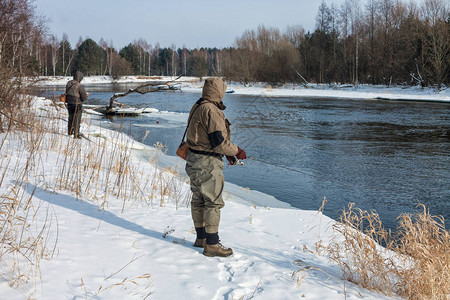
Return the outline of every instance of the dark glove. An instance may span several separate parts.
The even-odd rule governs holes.
[[[246,154],[244,150],[238,147],[238,153],[236,154],[236,158],[240,160],[243,160],[247,158]]]
[[[233,156],[226,156],[227,161],[228,159],[229,165],[235,165],[237,159]]]

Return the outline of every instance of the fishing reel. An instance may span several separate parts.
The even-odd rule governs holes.
[[[240,165],[240,166],[244,165],[244,162],[240,160],[236,160],[235,164],[233,165]]]
[[[228,165],[231,166],[237,165],[241,166],[244,165],[244,162],[240,160],[235,160],[234,163],[229,162]]]

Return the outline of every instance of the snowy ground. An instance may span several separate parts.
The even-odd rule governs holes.
[[[0,174],[6,174],[0,185],[0,196],[6,194],[13,184],[25,200],[31,197],[33,207],[40,208],[36,214],[36,232],[40,231],[45,220],[48,251],[57,242],[53,258],[40,261],[40,272],[36,277],[36,287],[31,281],[22,288],[12,288],[6,277],[0,277],[0,299],[144,299],[148,294],[150,299],[389,299],[387,297],[340,280],[341,273],[338,267],[329,262],[326,256],[317,253],[316,244],[320,239],[325,245],[331,237],[333,220],[315,211],[304,211],[281,204],[270,196],[233,185],[226,184],[225,201],[219,233],[224,244],[233,248],[234,254],[227,258],[209,258],[202,255],[202,250],[192,246],[195,239],[189,208],[184,204],[189,188],[184,175],[160,171],[153,162],[142,160],[142,153],[146,152],[161,157],[158,151],[107,130],[91,125],[87,116],[83,117],[82,131],[91,139],[74,140],[65,135],[66,121],[65,109],[56,109],[48,100],[36,99],[34,108],[43,118],[60,117],[52,120],[52,131],[44,133],[39,143],[42,147],[35,154],[33,168],[27,172],[25,181],[18,183],[17,175],[29,159],[30,146],[26,141],[31,135],[17,133],[8,135],[0,134],[0,142],[7,138],[0,150],[1,157]],[[82,160],[76,167],[83,188],[80,194],[60,187],[61,176],[66,176],[63,147],[91,155],[99,149],[107,149],[104,157],[120,149],[128,149],[131,144],[133,149],[127,162],[138,178],[144,201],[133,199],[130,195],[114,196],[117,191],[105,192],[114,186],[115,179],[106,184],[101,178],[107,178],[111,168],[92,168],[92,173]],[[172,191],[176,186],[176,193],[158,193],[163,182],[172,182]],[[158,196],[150,201],[148,195],[156,191],[144,182],[156,182]],[[0,274],[5,275],[10,257],[5,255],[1,265]],[[89,184],[83,174],[96,174],[100,181]],[[184,163],[177,158],[170,158],[179,170]],[[153,181],[154,176],[160,176],[160,181]],[[103,148],[95,147],[106,142]]]
[[[239,83],[228,83],[228,90],[233,91],[237,94],[248,95],[263,95],[269,97],[324,97],[354,99],[377,99],[396,100],[419,101],[427,101],[450,102],[450,88],[441,91],[437,91],[433,88],[407,87],[392,87],[365,85],[360,85],[356,88],[350,85],[328,84],[318,85],[312,84],[306,85],[293,85],[289,84],[278,88],[273,88],[263,83],[256,83],[246,86]],[[182,82],[182,91],[189,92],[196,92],[201,93],[202,81],[195,77],[182,77],[176,81]],[[156,77],[134,76],[126,76],[117,81],[118,83],[145,82],[153,80],[164,81],[173,80],[177,77]],[[39,84],[44,85],[65,85],[72,77],[42,77]],[[86,77],[82,82],[87,85],[107,83],[111,83],[112,79],[107,76],[94,76]]]

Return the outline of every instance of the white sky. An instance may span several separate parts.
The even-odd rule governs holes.
[[[290,25],[301,25],[307,30],[313,31],[315,27],[315,19],[321,0],[230,0],[226,1],[208,0],[173,0],[169,1],[155,0],[79,0],[75,1],[59,0],[34,0],[39,14],[47,16],[50,20],[48,25],[51,32],[61,39],[63,33],[67,33],[73,48],[80,37],[89,37],[97,42],[102,38],[107,41],[112,41],[115,48],[119,49],[136,39],[142,38],[154,46],[158,41],[162,47],[168,47],[174,44],[178,47],[185,46],[189,48],[206,47],[216,47],[220,48],[232,46],[236,37],[241,36],[246,29],[254,29],[261,24],[270,27],[276,27],[283,31]],[[339,6],[345,0],[326,0],[327,5],[334,3]]]

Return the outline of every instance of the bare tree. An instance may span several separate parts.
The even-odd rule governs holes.
[[[152,74],[152,49],[150,48],[148,52],[148,76],[151,76]]]
[[[299,49],[301,45],[305,39],[305,31],[303,27],[299,25],[295,26],[288,26],[286,30],[284,35],[288,40],[289,42],[293,44],[295,48]]]
[[[355,65],[353,73],[354,83],[356,85],[360,84],[359,83],[359,40],[360,34],[359,30],[360,24],[359,26],[361,16],[361,12],[360,1],[358,0],[351,0],[351,5],[352,9],[351,11],[352,33],[353,34],[355,41],[355,53],[354,57]]]
[[[105,69],[104,67],[103,75],[104,75],[108,72],[109,76],[110,75],[111,77],[114,60],[113,59],[113,52],[115,52],[115,50],[113,46],[113,42],[111,40],[108,42],[101,38],[99,42],[99,46],[104,50],[106,55],[105,60]]]
[[[153,49],[153,56],[156,57],[157,57],[159,52],[160,52],[160,44],[158,43],[156,43],[154,48]],[[160,72],[156,69],[157,67],[156,65],[154,72],[153,70],[154,74],[158,75],[157,72]]]
[[[110,54],[110,58],[111,62],[110,67],[111,67],[110,76],[115,80],[119,79],[120,77],[124,75],[128,75],[132,73],[132,69],[131,64],[119,55],[116,51],[112,51]]]
[[[367,32],[367,37],[369,44],[369,51],[368,55],[369,67],[369,75],[373,84],[375,81],[375,39],[377,24],[377,0],[368,0],[366,7],[366,15],[365,19]]]
[[[431,63],[432,67],[429,73],[434,77],[438,87],[440,89],[443,82],[448,75],[450,48],[450,24],[446,20],[447,17],[450,21],[449,10],[449,5],[447,0],[426,0],[422,9],[426,24],[427,36],[426,42],[425,44],[427,48],[429,57],[427,58]]]
[[[139,39],[134,41],[133,45],[134,44],[138,50],[139,54],[139,73],[142,75],[144,75],[146,71],[145,65],[147,64],[145,63],[146,57],[146,53],[145,49],[148,48],[148,42],[141,38]]]
[[[185,77],[187,73],[187,59],[188,51],[184,45],[183,48],[181,51],[182,68],[182,73]]]
[[[349,1],[350,0],[345,0],[345,2],[341,5],[340,12],[340,20],[341,30],[343,42],[343,61],[344,81],[347,81],[349,77],[349,73],[351,74],[351,71],[349,72],[348,63],[349,51],[347,43],[350,32],[351,24],[350,26],[351,14],[351,5]]]
[[[146,74],[150,76],[151,66],[151,54],[152,46],[145,41],[144,42],[142,46],[144,51],[144,75],[147,71],[148,73]],[[147,67],[146,69],[145,62],[145,56],[147,56],[148,57],[147,62]]]
[[[72,61],[75,56],[76,52],[74,51],[72,51],[72,55],[70,56],[69,61],[64,71],[64,76],[68,76],[66,75],[69,74],[69,69],[71,65]]]
[[[176,76],[177,72],[177,66],[178,56],[176,50],[176,45],[174,44],[172,44],[170,48],[172,53],[171,54],[171,66],[172,76]]]
[[[214,51],[215,61],[215,66],[217,76],[222,74],[222,68],[221,61],[222,63],[221,55],[222,57],[222,52],[216,49],[216,51]]]
[[[24,75],[35,75],[35,59],[40,57],[41,44],[45,29],[43,20],[34,14],[34,9],[28,0],[0,0],[0,100],[0,115],[2,115],[2,119],[0,123],[0,132],[4,125],[14,119],[13,116],[20,107],[19,95],[23,92],[24,85],[21,83]]]
[[[67,41],[68,44],[68,37],[66,33],[64,33],[62,37],[61,44],[61,52],[60,54],[62,62],[62,70],[64,73],[65,69],[65,61],[66,53],[66,49],[65,45]]]
[[[56,36],[55,35],[51,35],[50,39],[51,53],[51,59],[53,74],[53,76],[56,76],[56,68],[58,60],[58,41]]]

